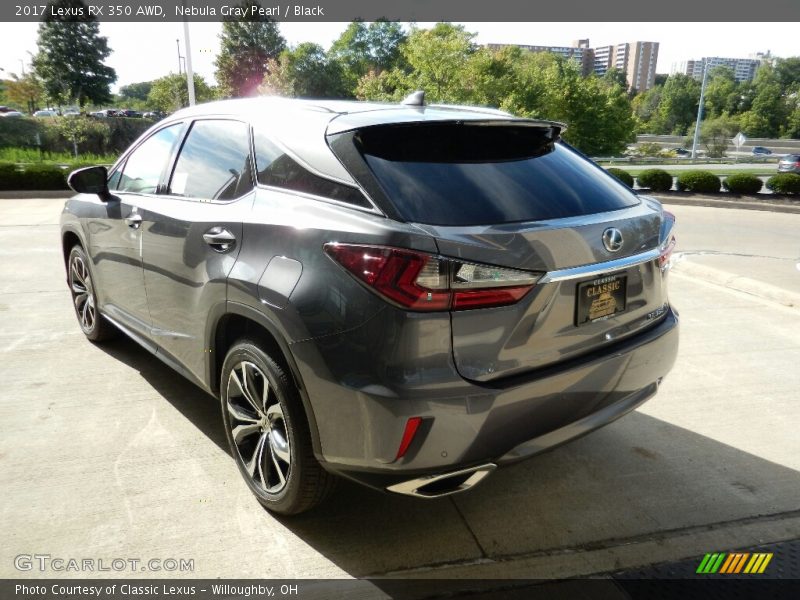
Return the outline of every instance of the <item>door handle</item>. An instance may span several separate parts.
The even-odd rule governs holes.
[[[217,252],[223,253],[233,248],[236,242],[235,236],[229,231],[221,227],[213,227],[206,232],[203,236],[204,241],[214,250]]]
[[[139,213],[134,213],[124,219],[126,223],[130,228],[137,229],[140,227],[142,221],[142,217]]]

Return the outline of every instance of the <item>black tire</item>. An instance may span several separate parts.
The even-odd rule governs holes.
[[[301,402],[294,384],[283,368],[255,340],[243,339],[235,342],[225,357],[220,384],[220,397],[225,429],[231,452],[247,485],[263,506],[273,512],[284,515],[298,514],[309,510],[321,502],[332,492],[336,478],[321,467],[313,454],[309,425]],[[265,395],[263,386],[266,380],[268,387]],[[233,440],[236,429],[238,442]]]
[[[67,264],[67,277],[74,308],[79,325],[87,338],[93,342],[99,342],[111,339],[118,335],[118,330],[102,316],[98,309],[97,302],[95,281],[91,269],[90,261],[84,251],[79,245],[74,245],[69,254]]]

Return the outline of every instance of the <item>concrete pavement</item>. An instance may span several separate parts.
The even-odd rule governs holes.
[[[315,512],[293,519],[279,519],[263,511],[243,484],[226,449],[217,403],[131,342],[123,339],[100,347],[86,341],[77,327],[66,290],[56,224],[63,200],[0,200],[0,378],[0,481],[4,542],[0,551],[0,577],[89,576],[93,573],[18,572],[13,558],[22,553],[45,553],[58,557],[194,559],[194,571],[135,573],[140,576],[239,577],[350,577],[383,575],[425,577],[568,577],[628,568],[720,550],[800,537],[800,440],[795,431],[800,412],[800,311],[675,270],[671,276],[671,299],[682,315],[682,344],[677,364],[656,398],[611,426],[543,456],[499,471],[470,493],[430,502],[380,494],[343,482],[334,498]],[[744,269],[757,280],[793,290],[790,261],[796,251],[796,223],[779,214],[748,225],[736,211],[677,207],[679,246],[685,261],[719,261],[719,269]],[[726,256],[738,252],[751,256],[738,262]],[[131,570],[103,574],[131,577]]]

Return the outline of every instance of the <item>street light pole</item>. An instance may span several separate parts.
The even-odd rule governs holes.
[[[189,105],[191,106],[195,105],[195,92],[191,56],[191,48],[188,21],[184,13],[183,27],[184,27],[186,70],[187,83],[189,100]],[[182,3],[185,8],[185,0]]]
[[[179,38],[176,38],[176,43],[178,62],[178,74],[181,74],[181,61],[182,57],[180,53],[180,49]]]
[[[702,117],[704,99],[704,95],[706,87],[709,63],[706,59],[704,63],[704,68],[697,116],[691,156],[693,160],[696,159],[697,153],[697,147],[699,139],[700,128]]]

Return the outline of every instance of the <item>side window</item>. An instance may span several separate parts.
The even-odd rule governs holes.
[[[172,175],[169,188],[169,194],[193,198],[228,200],[238,198],[253,188],[250,154],[249,125],[239,121],[221,120],[201,120],[194,123],[181,150]]]
[[[255,133],[255,145],[257,172],[257,179],[260,184],[272,186],[310,194],[343,202],[366,208],[372,207],[364,195],[356,188],[338,183],[313,174],[299,164],[261,133]]]
[[[118,186],[120,182],[124,165],[123,165],[113,173],[110,177],[108,181],[108,188],[113,191],[118,189]]]
[[[128,157],[116,187],[117,191],[123,191],[141,193],[155,193],[163,171],[169,161],[173,146],[182,128],[182,124],[175,124],[159,131],[145,141]]]

